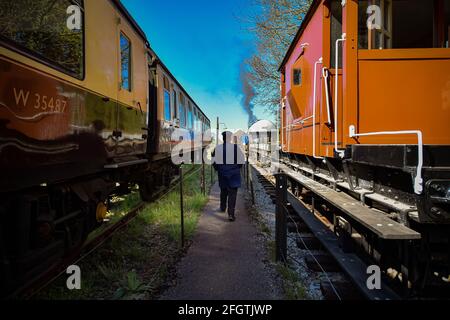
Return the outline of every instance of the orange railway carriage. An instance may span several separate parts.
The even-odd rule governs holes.
[[[361,201],[363,205],[378,209],[397,222],[420,233],[424,241],[443,243],[449,248],[450,199],[450,0],[423,1],[419,0],[375,0],[371,1],[341,0],[315,0],[312,4],[281,65],[281,121],[280,144],[284,159],[308,176],[342,191]]]
[[[316,159],[348,159],[377,166],[404,169],[411,172],[411,182],[405,187],[405,191],[423,195],[427,193],[427,176],[447,178],[450,159],[450,54],[449,44],[450,1],[406,1],[383,1],[344,1],[344,6],[338,1],[315,1],[281,66],[282,78],[282,122],[281,145],[283,152],[303,155]],[[386,25],[367,27],[373,15],[377,16],[377,8],[384,8],[384,13],[380,11],[380,21],[387,21]],[[442,182],[442,188],[447,190],[443,198],[450,196],[449,182]],[[442,212],[438,221],[450,221],[449,213]],[[439,168],[439,175],[432,168]],[[423,152],[418,151],[423,146]]]

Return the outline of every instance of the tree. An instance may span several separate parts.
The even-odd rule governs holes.
[[[254,90],[253,103],[265,107],[271,114],[276,114],[280,100],[280,77],[278,69],[297,31],[311,4],[312,0],[255,0],[254,5],[258,12],[248,20],[244,21],[249,31],[255,34],[257,41],[257,49],[254,55],[249,58],[246,62],[247,80]]]
[[[78,2],[74,2],[69,0],[22,0],[6,1],[2,0],[0,3],[0,40],[5,39],[20,47],[24,48],[70,71],[78,76],[82,76],[83,33],[82,29],[76,30],[72,30],[67,27],[67,20],[69,19],[68,8]]]

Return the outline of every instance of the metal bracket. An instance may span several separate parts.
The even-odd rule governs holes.
[[[349,184],[350,188],[351,191],[355,191],[356,187],[357,187],[353,182],[352,175],[351,177],[350,171],[349,169],[347,160],[344,160],[342,163],[345,175],[346,175],[348,184]]]
[[[306,158],[311,168],[312,172],[312,177],[314,181],[314,179],[316,170],[316,166],[314,162],[307,156],[306,157]]]
[[[333,185],[333,190],[337,190],[337,183],[339,182],[343,182],[343,180],[339,178],[339,172],[329,160],[330,159],[325,158],[325,162],[327,166],[330,173],[334,180]]]
[[[147,159],[141,159],[139,160],[134,160],[125,162],[110,164],[104,166],[104,169],[117,169],[121,168],[136,165],[149,163]]]

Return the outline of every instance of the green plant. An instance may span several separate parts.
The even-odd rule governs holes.
[[[277,262],[276,267],[278,273],[283,277],[283,287],[286,299],[291,300],[305,300],[309,299],[305,286],[301,282],[296,271],[292,269],[287,265],[282,264]]]
[[[117,289],[113,297],[114,300],[122,299],[127,300],[134,300],[143,299],[145,296],[147,291],[149,291],[153,288],[149,285],[145,285],[139,278],[135,270],[131,270],[133,271],[127,273],[125,285]]]

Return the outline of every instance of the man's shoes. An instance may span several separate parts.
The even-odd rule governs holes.
[[[236,220],[234,216],[229,216],[229,220],[230,222],[234,222]]]
[[[223,213],[224,212],[226,211],[226,207],[225,209],[221,208],[219,208],[218,211]]]

